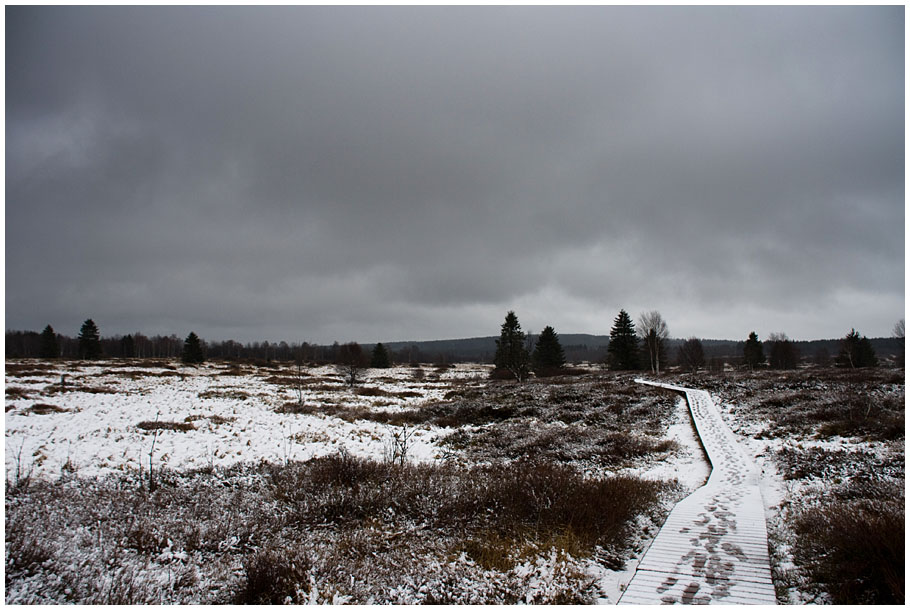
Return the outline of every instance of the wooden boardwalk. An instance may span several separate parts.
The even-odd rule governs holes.
[[[635,574],[619,600],[618,604],[777,604],[771,576],[763,504],[759,488],[759,474],[754,464],[741,450],[733,434],[723,421],[708,392],[641,380],[636,381],[685,394],[698,434],[713,467],[707,483],[675,506],[641,561]]]

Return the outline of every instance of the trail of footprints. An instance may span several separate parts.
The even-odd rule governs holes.
[[[767,546],[767,535],[757,469],[752,462],[743,454],[707,392],[639,380],[643,383],[685,393],[699,436],[712,465],[712,472],[706,484],[676,505],[642,560],[633,578],[619,600],[619,604],[776,604]]]

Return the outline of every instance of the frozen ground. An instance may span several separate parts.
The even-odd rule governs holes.
[[[294,599],[307,601],[488,603],[508,599],[501,583],[523,593],[520,601],[594,601],[614,604],[672,504],[704,482],[709,471],[682,400],[639,388],[628,377],[591,369],[587,375],[517,384],[488,381],[488,365],[402,367],[370,372],[357,388],[347,388],[335,367],[306,368],[300,377],[291,365],[265,367],[212,363],[196,368],[175,363],[103,362],[91,364],[14,361],[6,363],[5,461],[8,491],[18,480],[49,481],[52,486],[7,497],[7,602],[195,603],[225,600],[273,543],[304,549],[312,564],[310,585]],[[590,478],[634,475],[650,481],[675,482],[653,507],[636,515],[622,546],[578,553],[571,540],[529,540],[500,551],[508,560],[488,555],[506,542],[484,530],[431,529],[426,515],[375,514],[355,523],[329,521],[303,530],[286,530],[286,498],[272,498],[275,474],[261,464],[305,466],[311,457],[347,455],[383,462],[403,422],[411,432],[407,462],[468,468],[513,464],[528,458],[571,467]],[[853,382],[841,372],[669,377],[671,383],[710,390],[728,423],[763,470],[762,484],[779,602],[830,601],[792,556],[796,539],[790,522],[830,492],[863,480],[867,473],[904,484],[903,380],[883,370]],[[224,528],[241,526],[241,542],[217,523],[191,522],[198,532],[181,532],[188,517],[164,511],[154,521],[108,525],[90,520],[78,530],[50,535],[30,521],[34,503],[66,513],[74,494],[114,494],[111,504],[140,501],[135,489],[148,468],[152,443],[155,472],[173,473],[167,494],[188,493],[199,484],[232,515],[234,501],[218,485],[246,495]],[[353,577],[340,586],[337,574],[323,572],[332,565],[346,566],[387,590],[377,592]],[[118,551],[101,542],[119,532],[132,542]],[[107,561],[119,562],[120,572],[93,573]],[[255,523],[271,524],[279,530],[256,530]],[[192,550],[199,537],[210,546]],[[90,589],[99,577],[107,588]],[[150,430],[155,421],[171,429]],[[444,468],[432,476],[449,476]]]
[[[133,471],[146,470],[154,432],[137,427],[142,422],[174,422],[192,424],[191,431],[162,430],[155,441],[154,464],[176,470],[232,465],[240,462],[304,460],[345,450],[353,455],[382,459],[392,427],[367,420],[351,423],[335,417],[276,413],[276,407],[298,400],[292,367],[270,369],[238,368],[213,363],[197,367],[167,364],[155,367],[98,365],[23,369],[28,375],[7,374],[6,427],[6,472],[9,479],[17,468],[34,476],[58,476],[65,467],[86,476]],[[415,368],[399,367],[368,375],[364,383],[352,389],[346,387],[334,367],[308,368],[304,373],[302,388],[304,404],[335,404],[381,410],[410,408],[440,399],[453,388],[480,384],[489,371],[481,365],[458,365],[447,370],[418,369],[425,379],[415,380]],[[424,425],[414,432],[409,454],[414,460],[431,460],[438,457],[438,428]],[[65,375],[65,391],[60,390],[61,375]],[[377,395],[360,395],[367,388]]]
[[[881,585],[859,584],[846,598],[834,599],[831,592],[840,581],[851,580],[862,583],[866,575],[882,571],[877,561],[891,562],[884,549],[865,546],[863,542],[847,549],[824,547],[816,549],[831,557],[848,556],[857,569],[854,573],[838,572],[838,566],[824,565],[817,555],[798,561],[798,548],[808,537],[795,531],[807,515],[840,514],[845,512],[853,522],[881,522],[890,510],[900,510],[902,523],[905,477],[904,370],[873,369],[865,370],[809,369],[789,372],[766,371],[722,376],[702,376],[691,382],[711,391],[727,424],[739,436],[739,442],[762,470],[761,485],[774,574],[779,603],[860,603],[860,595],[870,595],[869,604],[894,600]],[[903,529],[886,533],[867,531],[860,535],[870,541],[879,536],[900,538],[899,559],[903,573]],[[876,510],[850,514],[851,506],[871,502],[876,503]],[[845,531],[841,533],[844,545],[854,544]],[[903,603],[903,580],[901,576],[899,600]],[[865,554],[879,558],[868,561]]]
[[[147,476],[150,460],[156,471],[177,473],[267,462],[279,465],[342,454],[380,461],[388,457],[391,441],[400,426],[373,421],[370,414],[419,412],[452,399],[463,399],[468,420],[458,428],[426,422],[410,425],[409,462],[439,464],[448,460],[473,464],[510,462],[510,450],[533,454],[534,448],[521,445],[521,430],[542,436],[533,442],[553,445],[553,439],[571,440],[590,427],[582,417],[593,409],[613,436],[638,439],[643,445],[617,461],[598,450],[598,437],[585,437],[566,450],[563,458],[593,476],[636,475],[648,480],[677,482],[674,494],[662,496],[660,506],[637,517],[626,549],[611,549],[605,565],[599,553],[582,559],[544,549],[518,560],[507,574],[510,580],[527,588],[525,601],[563,599],[564,591],[583,584],[590,600],[613,604],[634,572],[637,561],[675,500],[702,484],[709,473],[682,400],[648,397],[629,380],[601,380],[595,367],[591,375],[556,383],[536,383],[513,389],[513,385],[488,382],[489,366],[464,364],[447,367],[403,367],[369,371],[356,388],[347,388],[335,367],[309,367],[299,375],[293,366],[262,367],[213,363],[194,368],[175,363],[101,362],[92,365],[22,361],[7,363],[5,437],[7,481],[101,477],[112,475],[137,482]],[[508,447],[484,447],[482,451],[463,454],[446,439],[456,431],[481,435],[497,430],[499,417],[506,418],[504,430],[520,434]],[[439,565],[440,571],[463,570],[467,579],[496,580],[495,572],[483,571],[464,554]],[[34,575],[7,600],[66,601],[41,592],[42,577]],[[419,581],[388,594],[388,601],[425,601]],[[190,566],[186,552],[167,546],[159,557],[170,571],[175,551]],[[487,408],[493,408],[493,419],[475,418]],[[305,414],[282,410],[302,403]],[[479,583],[475,601],[487,600]],[[313,599],[327,600],[316,586]],[[614,404],[614,390],[624,395]],[[153,423],[168,427],[153,432]],[[351,600],[342,593],[335,601]]]

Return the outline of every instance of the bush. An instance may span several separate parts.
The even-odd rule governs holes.
[[[797,536],[794,548],[794,560],[806,570],[821,589],[830,595],[834,604],[904,604],[905,528],[903,498],[898,501],[860,500],[838,505],[828,505],[819,510],[805,511],[797,516],[794,527]]]
[[[61,407],[56,405],[44,403],[35,403],[27,410],[31,413],[38,414],[66,413],[67,409]]]
[[[244,584],[235,601],[242,604],[277,604],[300,603],[309,589],[308,575],[311,561],[302,553],[294,550],[269,548],[255,553],[244,561]]]
[[[499,380],[504,381],[515,380],[515,375],[509,370],[505,368],[494,368],[489,374],[489,379],[494,380]]]

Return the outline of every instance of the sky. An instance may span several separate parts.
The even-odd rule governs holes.
[[[660,311],[674,337],[743,339],[782,331],[794,339],[838,338],[853,328],[870,337],[888,336],[905,309],[904,106],[904,7],[885,7],[98,7],[6,6],[5,318],[7,330],[54,330],[75,337],[84,319],[93,318],[104,336],[128,333],[198,335],[207,340],[345,342],[421,340],[497,335],[507,311],[514,309],[525,331],[608,334],[618,312]]]

